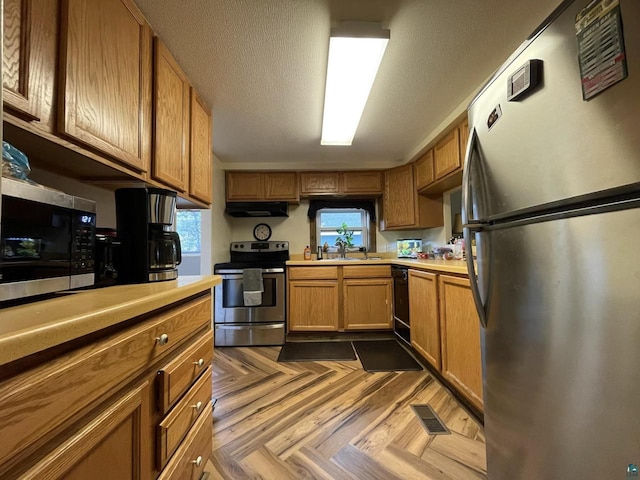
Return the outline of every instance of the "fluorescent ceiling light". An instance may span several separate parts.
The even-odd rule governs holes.
[[[382,30],[378,27],[372,35],[370,26],[365,32],[361,31],[349,34],[339,31],[333,31],[330,40],[324,108],[321,145],[351,145],[389,39],[389,30]]]

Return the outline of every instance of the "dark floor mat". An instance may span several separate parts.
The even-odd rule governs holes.
[[[407,351],[395,340],[386,340],[382,341],[356,341],[352,342],[356,350],[364,369],[370,372],[393,371],[400,371],[421,370],[423,369]]]
[[[356,358],[351,342],[341,342],[287,342],[282,347],[277,362],[318,361],[351,361],[356,360]]]

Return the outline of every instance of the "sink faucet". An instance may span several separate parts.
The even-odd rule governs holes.
[[[359,250],[364,253],[364,259],[367,260],[368,258],[367,248],[365,246],[361,246]]]

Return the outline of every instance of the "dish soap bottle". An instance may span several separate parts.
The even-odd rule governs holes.
[[[304,250],[304,259],[306,260],[310,260],[311,258],[311,254],[310,247],[308,246],[306,246]]]

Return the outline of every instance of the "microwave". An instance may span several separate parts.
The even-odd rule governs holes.
[[[95,202],[53,190],[8,178],[2,178],[2,192],[0,226],[0,302],[93,285],[94,277],[96,209]]]

